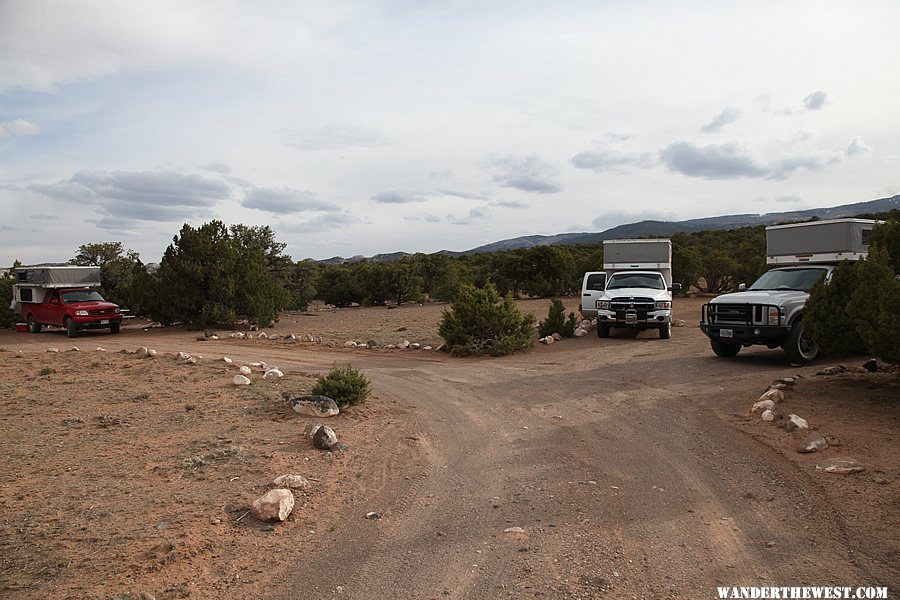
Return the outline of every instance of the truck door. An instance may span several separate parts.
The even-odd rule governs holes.
[[[606,272],[586,272],[583,279],[581,309],[583,315],[587,318],[592,318],[597,315],[596,302],[605,290],[607,276]]]
[[[62,324],[65,308],[61,300],[60,294],[58,290],[53,290],[47,302],[44,307],[45,313],[43,320],[46,324],[56,325],[60,326]]]

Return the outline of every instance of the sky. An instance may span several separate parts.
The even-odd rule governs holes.
[[[189,0],[0,0],[0,264],[68,261],[83,243],[118,241],[139,252],[144,262],[157,262],[185,223],[196,226],[217,218],[227,224],[269,225],[295,260],[395,252],[461,251],[514,236],[600,230],[645,219],[678,220],[727,214],[778,212],[866,201],[900,194],[900,3],[895,0],[816,1],[493,0],[366,0]]]

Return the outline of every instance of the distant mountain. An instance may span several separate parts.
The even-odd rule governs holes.
[[[813,218],[831,219],[852,217],[863,214],[888,212],[892,210],[900,210],[900,195],[892,197],[834,207],[761,214],[740,214],[701,218],[675,222],[648,220],[622,225],[600,232],[586,232],[523,236],[499,241],[461,252],[441,251],[442,254],[453,256],[527,248],[544,245],[562,245],[595,244],[604,240],[671,235],[675,233],[688,233],[713,230],[734,229],[749,226],[768,225],[809,220]],[[317,262],[327,265],[353,263],[368,260],[376,262],[386,262],[412,256],[404,251],[386,254],[379,254],[372,257],[355,256],[350,258],[335,257]]]
[[[598,243],[608,239],[615,239],[671,235],[675,233],[690,233],[698,231],[733,229],[750,226],[771,225],[787,222],[805,221],[813,218],[826,219],[846,218],[862,214],[886,212],[896,209],[900,210],[900,195],[892,197],[828,208],[818,208],[774,213],[729,215],[672,222],[648,220],[630,224],[621,225],[601,232],[591,233],[584,232],[559,234],[546,236],[537,235],[517,237],[488,244],[467,251],[462,254],[510,250],[545,245],[569,245]]]

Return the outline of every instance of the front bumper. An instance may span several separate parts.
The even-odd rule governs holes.
[[[627,311],[616,311],[597,309],[598,324],[608,325],[614,327],[623,327],[658,328],[671,321],[671,310],[656,310],[644,312],[640,311],[631,312]]]
[[[739,343],[743,345],[763,344],[768,345],[779,345],[789,333],[789,329],[779,326],[745,325],[711,325],[707,323],[701,323],[700,328],[703,333],[712,339],[727,342]]]
[[[120,314],[115,314],[101,317],[93,316],[76,316],[72,318],[77,330],[105,329],[116,323],[121,323],[124,317]]]

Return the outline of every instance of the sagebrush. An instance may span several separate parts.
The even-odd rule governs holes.
[[[444,312],[438,332],[445,341],[447,348],[453,355],[460,356],[488,354],[494,356],[506,355],[533,344],[534,315],[522,315],[516,306],[510,294],[501,297],[493,285],[489,284],[484,288],[477,288],[471,285],[461,285],[455,300],[451,303],[450,310]]]
[[[577,324],[577,318],[574,312],[570,312],[567,319],[565,315],[565,307],[560,299],[552,298],[547,318],[540,323],[539,328],[539,335],[543,337],[557,333],[566,338],[573,337]]]

